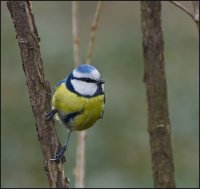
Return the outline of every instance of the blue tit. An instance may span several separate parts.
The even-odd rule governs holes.
[[[98,119],[103,118],[105,100],[104,87],[104,83],[105,83],[102,79],[101,75],[97,69],[93,66],[88,64],[82,64],[77,67],[63,80],[57,83],[55,92],[52,99],[52,111],[47,114],[46,119],[48,120],[52,118],[55,114],[58,120],[68,129],[68,135],[65,144],[52,160],[59,160],[63,157],[66,150],[70,134],[72,130],[81,131],[87,129],[92,126]]]

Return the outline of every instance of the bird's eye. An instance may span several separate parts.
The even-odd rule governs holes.
[[[84,78],[83,81],[90,83],[95,83],[96,81],[92,79],[88,78]]]
[[[89,78],[85,78],[86,83],[87,82],[91,82],[91,79]]]
[[[75,79],[79,80],[90,83],[96,83],[97,81],[93,79],[89,78],[77,78]]]

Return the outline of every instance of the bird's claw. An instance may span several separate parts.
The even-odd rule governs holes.
[[[62,147],[60,151],[58,152],[60,153],[57,153],[55,158],[49,159],[52,161],[57,161],[61,160],[64,155],[65,151],[66,151],[66,147],[64,147],[66,146]]]

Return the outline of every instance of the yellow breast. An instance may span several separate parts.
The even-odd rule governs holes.
[[[76,112],[80,112],[72,121],[66,124],[60,117],[61,121],[65,124],[66,127],[71,128],[71,127],[76,130],[84,130],[90,127],[100,118],[102,113],[104,109],[104,95],[101,95],[89,98],[80,96],[74,93],[73,93],[66,88],[65,83],[63,83],[59,86],[58,86],[53,96],[52,102],[52,106],[56,109],[58,110],[58,115],[62,115],[66,116],[71,113]]]

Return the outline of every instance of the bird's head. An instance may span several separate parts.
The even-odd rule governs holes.
[[[66,83],[68,89],[77,94],[81,96],[90,97],[96,96],[104,93],[104,82],[101,78],[101,74],[99,72],[95,67],[88,64],[81,64],[81,65],[77,67],[71,72],[67,78]]]

